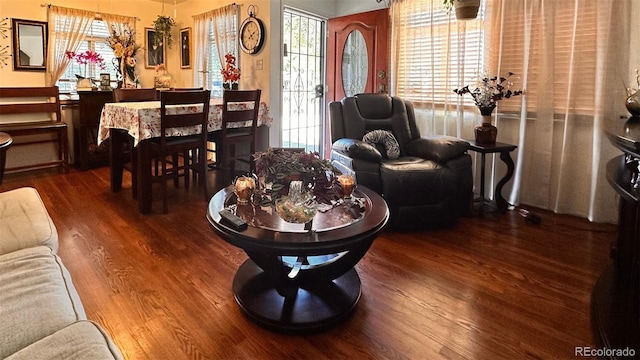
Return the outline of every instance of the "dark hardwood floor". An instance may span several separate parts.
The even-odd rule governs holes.
[[[339,327],[316,335],[295,336],[272,333],[257,326],[243,316],[231,293],[232,277],[247,255],[216,236],[205,218],[206,205],[199,187],[169,189],[169,214],[161,215],[162,201],[155,196],[152,215],[140,215],[131,193],[129,175],[125,174],[124,189],[118,193],[110,192],[108,167],[81,172],[72,169],[69,174],[43,171],[6,175],[1,191],[27,186],[38,189],[59,231],[60,255],[69,269],[89,318],[106,328],[127,359],[560,359],[574,358],[575,346],[594,346],[590,321],[590,295],[597,278],[609,263],[609,248],[616,235],[616,225],[590,223],[584,219],[541,211],[541,225],[528,224],[514,210],[501,217],[464,217],[451,229],[401,233],[385,230],[356,268],[362,280],[362,298],[352,318]],[[215,184],[215,173],[211,173],[211,184]]]

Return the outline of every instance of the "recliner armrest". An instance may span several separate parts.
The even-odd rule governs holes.
[[[354,159],[378,163],[382,162],[382,155],[375,147],[368,143],[355,139],[342,138],[333,143],[332,150],[334,150],[344,154]]]
[[[407,155],[435,161],[442,163],[466,153],[470,146],[468,142],[455,137],[439,135],[427,136],[412,140],[406,147],[406,151]]]

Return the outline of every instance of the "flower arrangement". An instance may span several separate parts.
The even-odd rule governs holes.
[[[160,63],[162,64],[157,64],[154,69],[155,69],[156,74],[159,74],[160,72],[165,73],[167,69],[164,63]]]
[[[153,21],[154,29],[155,33],[154,40],[155,45],[160,46],[163,40],[164,39],[168,48],[171,48],[173,41],[171,30],[176,24],[174,19],[170,17],[162,15],[158,15],[157,19]]]
[[[115,57],[113,63],[119,79],[124,80],[125,84],[130,83],[137,83],[137,78],[135,72],[136,61],[135,57],[141,46],[135,42],[135,32],[131,30],[126,25],[121,34],[117,32],[115,27],[112,27],[111,34],[107,40],[108,45],[113,49]]]
[[[483,115],[490,115],[493,110],[496,106],[498,101],[522,94],[523,90],[515,90],[513,91],[509,88],[514,84],[508,80],[515,73],[509,72],[506,77],[489,77],[485,76],[481,77],[473,90],[470,90],[469,85],[459,89],[454,89],[454,92],[461,96],[468,93],[472,96],[476,105],[480,110]]]
[[[105,69],[105,65],[104,60],[101,55],[92,50],[85,50],[87,51],[77,53],[72,51],[66,51],[65,54],[69,60],[74,61],[80,65],[84,65],[84,76],[76,75],[77,78],[81,79],[88,78],[87,65],[90,64],[95,64],[99,66],[103,70]]]
[[[337,180],[340,171],[327,160],[320,158],[319,153],[315,152],[305,153],[282,148],[276,149],[270,148],[266,151],[254,153],[256,174],[263,189],[268,188],[264,193],[263,199],[268,203],[273,202],[288,193],[288,184],[294,180],[301,180],[303,188],[311,191],[318,202],[330,204],[332,200],[340,199],[340,189]]]
[[[221,73],[223,77],[223,87],[226,89],[238,89],[238,82],[240,78],[240,69],[236,65],[236,58],[233,54],[229,53],[225,55],[225,68],[221,69]]]

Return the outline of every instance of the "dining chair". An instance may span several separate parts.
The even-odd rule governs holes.
[[[114,90],[114,98],[116,102],[122,102],[145,101],[158,101],[158,91],[154,88],[118,88]]]
[[[158,91],[154,88],[118,88],[114,90],[113,95],[115,102],[126,102],[149,101],[158,101]],[[128,169],[132,175],[132,195],[134,199],[137,198],[137,178],[136,174],[137,168],[137,155],[133,145],[133,140],[132,138],[129,144],[128,144],[130,156],[130,169]],[[177,187],[177,178],[175,181]]]
[[[222,123],[220,131],[209,132],[207,141],[215,143],[215,151],[216,159],[215,168],[222,171],[225,183],[235,175],[235,165],[237,161],[248,164],[250,172],[254,170],[253,154],[256,150],[257,138],[257,127],[261,90],[226,90],[223,94],[223,102]],[[241,143],[244,147],[240,148]]]
[[[210,95],[210,90],[201,90],[197,91],[164,91],[160,92],[161,112],[161,137],[151,139],[150,149],[153,155],[159,157],[161,164],[161,169],[157,179],[162,184],[163,210],[164,214],[168,212],[167,192],[166,182],[169,177],[173,177],[176,172],[176,163],[171,168],[167,167],[167,157],[177,154],[193,154],[189,156],[184,156],[184,163],[182,167],[185,172],[185,184],[188,188],[189,176],[186,174],[190,171],[197,173],[199,182],[204,186],[205,200],[208,200],[207,168],[206,157],[208,116]],[[198,126],[198,133],[191,135],[181,135],[167,136],[167,132],[176,129],[179,133],[185,127],[191,127]],[[175,108],[180,106],[189,108],[188,111]]]

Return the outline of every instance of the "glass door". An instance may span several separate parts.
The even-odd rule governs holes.
[[[282,147],[303,148],[307,151],[317,151],[323,153],[325,110],[324,112],[325,47],[326,27],[325,20],[308,14],[285,8],[283,22],[283,79],[282,102]]]

